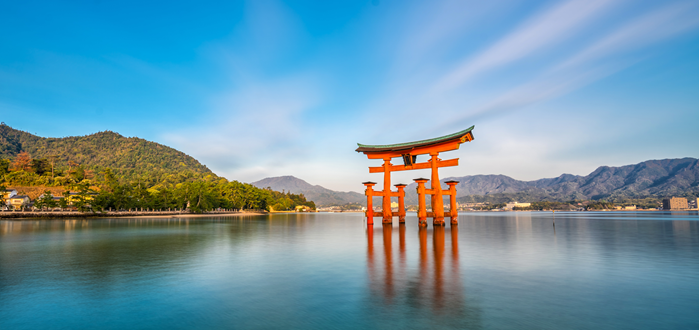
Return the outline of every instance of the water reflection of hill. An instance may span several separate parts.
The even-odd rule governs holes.
[[[220,240],[212,239],[210,230],[205,230],[207,221],[199,219],[195,221],[188,219],[122,219],[88,220],[23,221],[5,221],[0,224],[0,236],[7,243],[11,240],[32,240],[31,250],[22,249],[23,244],[4,244],[0,260],[0,284],[15,284],[27,281],[36,281],[41,279],[26,274],[40,274],[32,269],[52,269],[50,281],[80,282],[95,287],[90,292],[108,291],[111,285],[123,285],[125,280],[138,274],[156,274],[163,276],[180,274],[192,266],[198,259],[194,257],[207,248],[224,241],[228,244],[235,243],[229,236],[239,236],[238,233],[224,233]]]
[[[459,259],[458,227],[447,228],[419,229],[417,240],[406,238],[406,225],[401,225],[396,228],[389,226],[367,229],[367,268],[369,275],[369,294],[367,308],[381,309],[383,313],[393,314],[391,326],[395,326],[395,315],[405,314],[406,327],[438,327],[442,326],[462,328],[479,328],[481,321],[481,311],[475,302],[467,297],[462,281]],[[410,248],[405,247],[409,244],[417,244],[417,255],[409,255]],[[374,235],[381,237],[382,243],[375,243]],[[379,324],[383,320],[374,320]]]

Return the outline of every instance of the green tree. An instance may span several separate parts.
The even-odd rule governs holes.
[[[31,162],[31,167],[34,173],[35,173],[40,176],[41,176],[50,171],[51,171],[51,166],[48,159],[44,158],[40,159],[33,159]]]
[[[81,166],[77,166],[74,170],[71,171],[71,175],[75,180],[76,182],[80,182],[85,179],[86,179],[86,171],[84,167],[85,166],[79,165]]]
[[[6,174],[9,172],[10,165],[10,161],[7,159],[0,159],[0,179]]]
[[[90,204],[93,197],[91,196],[92,192],[88,183],[78,183],[72,187],[78,191],[72,198],[72,203],[80,212],[84,212],[92,209]]]
[[[53,200],[53,196],[51,192],[52,191],[46,190],[36,201],[34,206],[40,209],[49,208],[53,208],[57,206],[57,202]]]
[[[197,181],[199,182],[184,183],[179,186],[180,195],[191,211],[195,213],[201,213],[220,206],[219,205],[217,198],[213,191],[206,182]]]
[[[63,209],[65,209],[69,207],[69,205],[70,191],[66,190],[63,194],[63,197],[60,198],[58,202],[59,206]]]
[[[615,204],[604,200],[600,200],[590,204],[587,207],[588,210],[596,210],[609,209],[613,209],[615,206]]]
[[[106,191],[112,192],[115,190],[119,183],[117,178],[110,168],[106,168],[101,174],[103,174],[104,180],[103,190],[108,190]]]
[[[5,194],[6,186],[5,186],[3,181],[4,181],[2,177],[0,177],[0,208],[2,208],[4,207],[6,202],[5,199]]]

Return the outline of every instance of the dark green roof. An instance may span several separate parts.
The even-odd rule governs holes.
[[[474,129],[475,125],[464,130],[451,134],[440,137],[429,139],[411,142],[387,145],[366,145],[357,143],[358,147],[356,150],[357,152],[374,151],[395,151],[407,149],[411,149],[419,146],[423,146],[443,142],[457,138],[462,136],[470,132]]]

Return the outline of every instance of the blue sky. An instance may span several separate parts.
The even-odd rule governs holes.
[[[34,1],[3,1],[0,13],[0,120],[15,128],[50,137],[84,135],[107,130],[154,141],[185,151],[227,179],[251,182],[270,176],[292,175],[332,189],[362,191],[361,181],[381,179],[381,174],[369,174],[367,167],[379,165],[354,151],[356,143],[383,144],[411,141],[444,135],[475,125],[475,140],[440,158],[460,158],[460,167],[442,169],[441,177],[480,174],[503,174],[525,181],[567,173],[586,175],[600,165],[627,165],[650,159],[699,157],[696,134],[699,121],[699,1],[572,0],[568,1],[255,1],[248,2]],[[428,173],[417,171],[396,173],[394,181],[409,182]]]

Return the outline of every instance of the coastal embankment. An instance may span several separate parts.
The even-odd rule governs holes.
[[[0,219],[24,219],[28,218],[41,219],[82,218],[107,218],[120,217],[143,218],[185,218],[208,217],[221,217],[240,216],[263,215],[267,214],[267,211],[256,210],[243,210],[239,211],[215,211],[200,213],[192,213],[184,211],[119,211],[91,212],[65,211],[4,211],[0,212]]]

